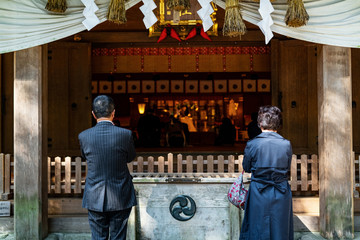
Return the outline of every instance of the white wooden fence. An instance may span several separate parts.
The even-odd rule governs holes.
[[[187,156],[179,154],[175,156],[171,153],[166,155],[156,156],[138,156],[135,161],[128,164],[129,169],[134,177],[163,177],[167,178],[176,177],[194,177],[198,176],[215,177],[236,177],[242,170],[242,165],[243,155],[230,155],[226,156],[220,155],[209,155]],[[48,193],[53,195],[64,194],[81,194],[84,188],[87,169],[87,163],[80,157],[48,157]],[[318,160],[317,155],[293,155],[289,181],[292,192],[318,191],[319,187]],[[14,180],[13,167],[14,163],[13,158],[10,154],[0,154],[0,189],[1,199],[5,200],[12,197]],[[354,186],[360,188],[359,177],[359,171],[357,171],[357,177],[354,177]],[[360,170],[359,160],[355,160],[355,167]]]
[[[1,153],[0,156],[0,200],[6,200],[10,198],[13,191],[13,163],[13,158],[10,154],[6,154],[6,155]]]

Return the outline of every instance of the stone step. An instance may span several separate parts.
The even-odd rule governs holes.
[[[86,214],[80,215],[49,215],[49,232],[56,233],[90,233],[88,218]],[[319,232],[319,214],[307,214],[296,213],[294,216],[294,232]],[[14,221],[13,217],[0,217],[0,233],[10,233],[14,231]],[[355,232],[360,232],[360,215],[355,215],[354,222]]]

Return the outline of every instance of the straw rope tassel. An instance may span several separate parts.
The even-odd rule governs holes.
[[[166,3],[166,5],[169,9],[177,11],[187,10],[190,9],[191,5],[190,4],[190,0],[168,0]]]
[[[298,27],[306,25],[307,21],[309,20],[309,16],[306,10],[304,5],[303,0],[288,0],[288,9],[285,16],[285,22],[287,26],[294,27]]]
[[[45,8],[46,9],[49,11],[61,13],[64,13],[66,11],[67,7],[67,5],[66,0],[48,0],[48,1]]]
[[[126,0],[111,0],[111,1],[109,5],[107,16],[107,19],[112,22],[114,22],[118,24],[122,24],[127,22],[126,16],[125,1]]]
[[[237,37],[245,34],[247,30],[240,11],[240,7],[239,0],[226,0],[225,16],[224,20],[223,31],[223,35],[226,36],[233,37]]]
[[[259,4],[260,0],[251,0],[254,2],[258,2]],[[277,0],[270,0],[270,2],[275,2]]]

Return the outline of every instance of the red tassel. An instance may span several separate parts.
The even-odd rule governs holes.
[[[209,37],[207,33],[205,32],[204,31],[202,26],[201,29],[200,35],[204,38],[210,41],[212,41]]]
[[[161,33],[159,38],[157,42],[159,43],[160,41],[164,40],[167,36],[166,28],[164,28]]]
[[[185,40],[187,40],[196,36],[197,35],[196,32],[196,27],[194,27],[189,33]]]
[[[179,41],[181,41],[181,40],[178,35],[176,31],[168,24],[162,31],[159,38],[157,42],[159,43],[159,42],[163,40],[168,36],[169,36]]]
[[[175,39],[179,41],[181,41],[181,40],[178,35],[176,31],[172,28],[171,28],[170,32],[171,30],[170,36]]]
[[[196,36],[197,35],[199,35],[205,39],[209,40],[210,42],[211,40],[207,34],[204,30],[201,24],[198,23],[189,33],[185,40],[187,40]]]

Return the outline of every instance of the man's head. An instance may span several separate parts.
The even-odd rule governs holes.
[[[113,117],[114,109],[114,102],[112,98],[108,96],[104,95],[100,95],[96,97],[93,102],[93,114],[96,119],[105,118],[109,118]]]

